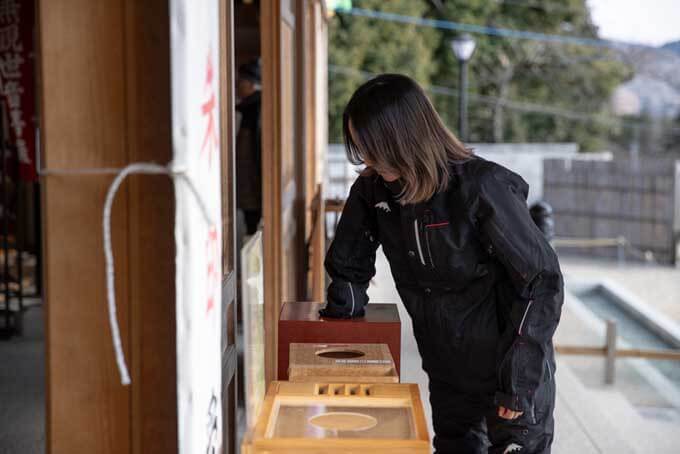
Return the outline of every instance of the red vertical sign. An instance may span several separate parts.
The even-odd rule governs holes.
[[[35,160],[35,103],[34,24],[34,0],[0,0],[0,88],[8,114],[10,134],[9,141],[15,146],[16,158],[19,162],[19,177],[25,180],[37,180]]]

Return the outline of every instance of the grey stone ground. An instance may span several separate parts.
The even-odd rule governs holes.
[[[34,306],[27,309],[24,315],[24,329],[23,336],[0,341],[0,454],[36,454],[44,452],[45,436],[45,370],[44,365],[45,351],[44,346],[43,311],[41,306]]]

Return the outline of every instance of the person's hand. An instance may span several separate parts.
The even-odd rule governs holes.
[[[512,420],[517,418],[521,416],[524,412],[515,411],[506,408],[502,406],[498,406],[498,416],[504,419]]]

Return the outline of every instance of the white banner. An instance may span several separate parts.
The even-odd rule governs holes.
[[[175,168],[186,171],[204,205],[210,220],[206,220],[206,216],[188,184],[175,184],[176,198],[176,301],[179,452],[183,454],[194,453],[220,453],[222,444],[221,359],[220,315],[221,307],[221,260],[222,254],[220,165],[219,72],[219,20],[217,0],[171,0],[172,121],[174,164]]]

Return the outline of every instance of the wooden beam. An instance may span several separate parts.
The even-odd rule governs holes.
[[[624,349],[616,349],[615,354],[616,358],[639,358],[659,360],[669,360],[680,361],[680,350],[666,349],[642,349],[626,348]],[[563,345],[555,347],[556,352],[563,355],[590,356],[606,356],[606,347],[580,346],[569,346]]]
[[[280,36],[281,24],[280,2],[275,0],[262,0],[261,5],[260,23],[261,29],[262,93],[262,157],[263,205],[264,307],[265,347],[265,379],[268,384],[275,378],[277,361],[276,350],[278,311],[281,299],[281,144],[280,96],[281,92]]]

